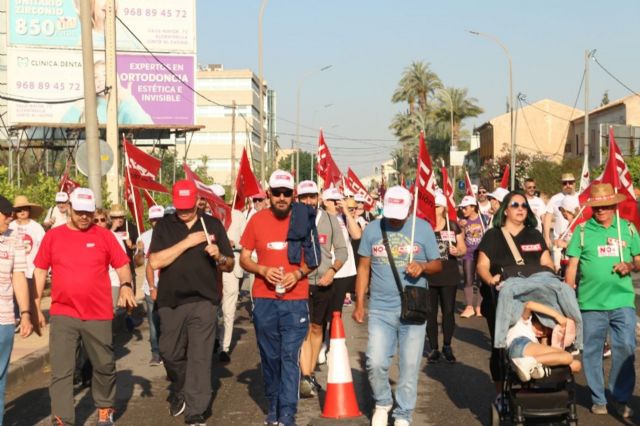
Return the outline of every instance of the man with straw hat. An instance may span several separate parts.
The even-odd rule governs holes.
[[[33,279],[34,265],[34,260],[46,231],[36,220],[42,213],[43,209],[40,205],[30,202],[26,196],[22,195],[18,195],[15,199],[13,205],[13,215],[15,219],[9,225],[9,231],[23,242],[25,249],[27,261],[27,269],[25,273],[29,287],[30,300],[33,300],[35,296],[35,287]]]
[[[625,200],[625,196],[615,192],[611,184],[593,184],[587,204],[593,211],[593,217],[576,228],[566,253],[570,258],[566,273],[566,282],[575,288],[577,270],[580,265],[580,277],[578,299],[584,326],[584,340],[583,361],[585,374],[592,398],[591,413],[604,415],[608,413],[605,392],[602,359],[602,349],[609,331],[612,351],[612,363],[608,382],[614,407],[621,417],[630,418],[634,414],[628,404],[631,399],[635,384],[636,316],[634,287],[630,273],[640,268],[640,238],[634,225],[620,218],[617,209],[617,204]]]

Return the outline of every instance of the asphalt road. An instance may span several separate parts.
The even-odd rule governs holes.
[[[494,388],[488,373],[489,342],[484,318],[461,319],[456,317],[457,325],[453,347],[459,362],[452,364],[426,365],[426,357],[420,370],[417,407],[414,416],[414,425],[489,425],[490,405],[494,397]],[[239,309],[235,330],[231,364],[222,365],[215,359],[213,378],[214,397],[208,425],[261,425],[265,415],[265,400],[263,396],[259,358],[252,325],[248,315],[248,302],[244,299]],[[163,367],[148,367],[150,355],[146,322],[132,334],[122,333],[116,336],[117,370],[117,425],[184,425],[182,417],[176,418],[169,417],[166,399],[168,386]],[[43,371],[12,389],[7,389],[5,425],[48,425],[50,412],[48,389],[49,377],[48,371]],[[358,326],[350,319],[351,308],[345,308],[345,325],[355,387],[360,409],[367,416],[356,424],[367,424],[373,408],[364,365],[364,356],[367,340],[366,326]],[[595,416],[589,413],[589,395],[582,375],[577,375],[577,389],[580,424],[593,425],[635,424],[640,422],[640,416],[636,415],[629,423],[612,416]],[[301,400],[299,406],[298,425],[319,424],[318,419],[322,409],[324,394],[318,398]],[[76,394],[77,424],[95,424],[96,418],[90,393],[85,389]],[[640,413],[640,390],[637,385],[630,405]],[[318,375],[321,384],[326,383],[327,365],[321,366]],[[395,365],[391,373],[393,378],[398,376]],[[341,424],[335,420],[323,424]]]

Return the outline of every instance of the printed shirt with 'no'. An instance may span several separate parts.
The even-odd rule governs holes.
[[[15,321],[13,296],[12,273],[19,272],[26,273],[27,267],[26,252],[23,244],[20,238],[4,235],[0,236],[0,325],[13,325]]]

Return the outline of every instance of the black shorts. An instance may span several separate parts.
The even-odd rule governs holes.
[[[326,286],[309,285],[309,306],[310,322],[313,324],[324,325],[327,319],[330,315],[331,300],[333,295],[333,285]]]

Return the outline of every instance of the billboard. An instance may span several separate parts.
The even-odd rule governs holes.
[[[141,124],[191,125],[195,122],[195,108],[194,95],[180,80],[195,86],[195,57],[191,55],[155,55],[170,71],[148,54],[134,53],[117,53],[118,92],[118,121],[120,125]],[[80,50],[65,50],[9,48],[7,58],[7,92],[22,99],[40,101],[83,98],[82,54]],[[9,121],[13,124],[20,123],[48,124],[55,123],[84,123],[84,100],[57,104],[8,102]],[[104,52],[96,52],[94,59],[96,90],[101,93],[105,86],[105,73]],[[106,97],[102,93],[97,100],[98,121],[106,124]]]
[[[150,51],[168,53],[196,53],[196,40],[195,1],[155,0],[116,0],[117,15],[134,33]],[[81,49],[81,32],[79,12],[79,0],[52,0],[42,1],[8,0],[7,29],[9,46],[48,47],[67,49]],[[89,0],[92,10],[92,28],[94,49],[104,49],[104,5],[106,0]],[[144,47],[133,37],[121,22],[116,21],[117,49],[123,51],[145,51]]]

